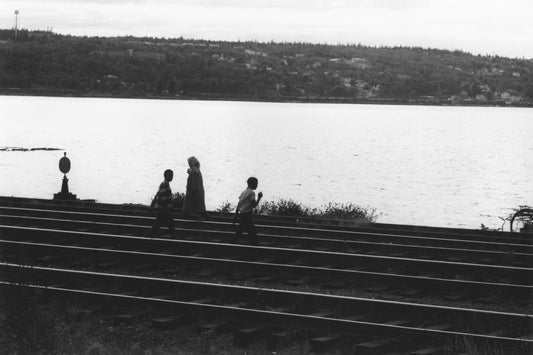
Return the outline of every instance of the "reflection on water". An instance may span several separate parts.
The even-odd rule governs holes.
[[[266,199],[290,198],[317,207],[330,201],[355,203],[376,208],[382,214],[380,222],[479,228],[481,223],[491,227],[500,227],[499,217],[521,204],[533,204],[533,185],[530,178],[533,167],[533,115],[532,109],[354,105],[300,104],[107,99],[16,97],[0,97],[0,147],[63,147],[72,161],[69,184],[71,191],[81,198],[91,198],[110,203],[147,203],[154,194],[166,168],[174,169],[173,191],[184,191],[188,156],[195,155],[201,161],[208,209],[217,208],[224,201],[235,202],[249,175],[257,176]],[[63,152],[42,150],[28,151],[0,151],[0,195],[49,198],[60,189],[62,176],[57,167]]]

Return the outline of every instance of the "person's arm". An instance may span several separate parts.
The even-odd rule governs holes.
[[[258,205],[260,201],[263,196],[262,192],[259,192],[258,194],[258,198],[255,202],[254,200],[252,204],[254,209],[256,206],[257,208],[257,204]]]
[[[235,210],[235,212],[232,224],[235,225],[235,223],[236,223],[239,212],[240,204],[241,206],[241,202],[240,199]]]

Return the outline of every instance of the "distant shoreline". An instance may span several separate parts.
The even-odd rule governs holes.
[[[288,96],[276,97],[242,97],[219,94],[177,95],[150,95],[140,96],[106,93],[84,93],[66,92],[46,91],[40,90],[36,91],[13,88],[8,89],[0,88],[0,96],[21,96],[54,97],[89,98],[141,99],[166,100],[179,100],[186,101],[190,100],[223,101],[257,102],[270,103],[316,103],[339,104],[363,104],[386,105],[438,106],[463,107],[492,107],[533,108],[533,103],[520,103],[508,104],[503,101],[493,101],[485,103],[475,102],[450,103],[448,102],[428,102],[424,100],[410,99],[387,99],[383,98],[375,99],[364,99],[324,97],[292,97]]]

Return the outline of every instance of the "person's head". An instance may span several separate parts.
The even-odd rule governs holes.
[[[194,168],[195,167],[200,168],[200,163],[196,157],[192,156],[187,159],[190,168]]]
[[[258,179],[254,177],[251,177],[247,179],[247,184],[250,189],[255,190],[257,188],[258,184]]]
[[[168,169],[164,171],[164,178],[168,181],[172,181],[173,179],[173,171],[169,169]]]

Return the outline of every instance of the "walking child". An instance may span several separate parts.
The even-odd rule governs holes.
[[[242,235],[243,232],[246,232],[252,243],[252,244],[257,245],[257,235],[253,219],[253,210],[259,203],[263,195],[261,191],[258,194],[258,199],[256,200],[254,191],[258,185],[258,179],[254,177],[250,177],[247,181],[247,188],[241,193],[233,221],[234,226],[239,217],[239,226],[235,233],[234,240],[238,240]]]
[[[160,225],[164,225],[168,227],[171,237],[175,238],[174,228],[174,221],[172,215],[172,207],[171,203],[172,197],[172,192],[169,184],[173,179],[173,170],[167,169],[164,173],[164,181],[160,185],[158,190],[151,204],[150,209],[151,211],[154,207],[156,211],[156,218],[152,227],[151,234],[152,237],[159,237]]]

